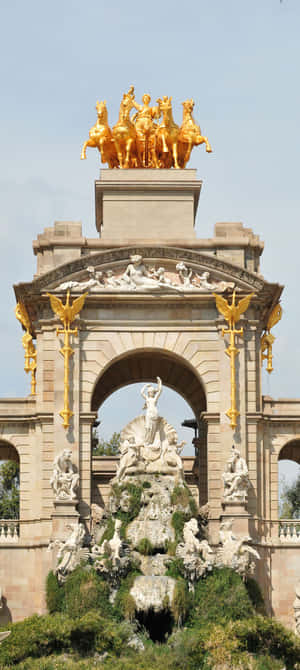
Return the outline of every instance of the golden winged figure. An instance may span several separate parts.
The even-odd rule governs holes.
[[[15,315],[25,329],[29,332],[30,332],[31,326],[30,320],[26,309],[24,304],[19,302],[18,302],[15,309]]]
[[[267,372],[270,373],[273,371],[272,363],[273,359],[273,353],[272,348],[275,341],[274,335],[270,332],[273,327],[281,320],[282,316],[282,307],[278,302],[273,308],[269,316],[266,327],[261,339],[261,363],[263,366],[263,361],[267,359]]]
[[[233,304],[229,305],[228,301],[219,295],[214,293],[213,294],[216,300],[216,305],[219,312],[223,315],[225,319],[229,324],[230,328],[233,328],[234,326],[239,320],[241,316],[247,309],[254,294],[252,293],[243,298],[239,301],[237,305],[235,303],[236,293],[234,290],[232,297],[232,303]]]
[[[271,312],[267,324],[267,330],[269,331],[281,320],[282,316],[282,308],[280,304],[279,303],[275,305],[275,306]]]
[[[54,313],[58,315],[64,326],[66,330],[69,330],[71,325],[74,320],[76,316],[81,310],[84,304],[86,297],[88,294],[87,292],[83,294],[78,298],[73,301],[72,305],[70,305],[70,293],[68,290],[65,306],[63,303],[58,297],[48,293],[47,294],[50,300],[51,307]]]

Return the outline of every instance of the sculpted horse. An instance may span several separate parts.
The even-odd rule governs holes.
[[[124,94],[120,107],[119,114],[119,118],[117,123],[113,128],[112,133],[115,145],[120,168],[127,168],[138,167],[136,156],[136,131],[134,125],[131,121],[129,116],[131,111],[134,106],[134,88],[132,85],[128,92]]]
[[[158,167],[163,168],[169,168],[173,166],[179,169],[177,146],[177,141],[179,129],[178,125],[174,121],[172,111],[171,97],[164,96],[162,100],[158,99],[159,108],[163,116],[162,122],[160,123],[156,132],[156,153],[158,161]]]
[[[97,102],[96,104],[97,116],[98,116],[96,124],[89,130],[89,139],[83,144],[81,155],[81,159],[86,159],[86,148],[89,147],[98,148],[101,154],[101,159],[102,163],[108,162],[109,168],[118,167],[118,159],[115,147],[111,130],[108,124],[108,115],[106,105],[106,101]]]
[[[196,124],[192,114],[194,107],[194,100],[190,99],[182,103],[183,107],[183,121],[179,131],[177,140],[178,144],[178,160],[180,168],[184,168],[189,160],[193,147],[205,143],[206,147],[206,152],[212,152],[210,144],[207,138],[201,134],[200,126]]]

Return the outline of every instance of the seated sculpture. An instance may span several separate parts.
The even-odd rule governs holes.
[[[245,459],[240,456],[240,451],[233,446],[232,455],[228,461],[223,475],[224,489],[224,502],[238,502],[245,503],[247,500],[247,491],[250,485],[247,465]]]
[[[77,500],[77,494],[79,482],[79,474],[76,472],[71,460],[72,455],[72,451],[68,449],[64,449],[55,459],[53,467],[53,474],[50,483],[55,495],[55,499],[59,501],[73,501]]]

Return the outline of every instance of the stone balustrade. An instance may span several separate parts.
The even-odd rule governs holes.
[[[282,542],[295,542],[300,544],[300,519],[295,520],[287,519],[281,519],[279,522],[278,532],[279,540]]]
[[[0,519],[0,544],[15,542],[19,542],[19,520],[4,519]]]

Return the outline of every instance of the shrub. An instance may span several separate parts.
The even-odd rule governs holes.
[[[0,668],[13,666],[22,661],[29,658],[38,658],[55,653],[75,651],[79,653],[111,651],[118,655],[121,651],[132,632],[126,623],[119,624],[100,615],[98,611],[92,610],[80,618],[74,619],[60,613],[53,615],[39,616],[35,615],[19,623],[11,624],[11,635],[0,645]]]
[[[47,576],[46,585],[46,600],[48,612],[51,614],[62,610],[64,598],[64,589],[63,585],[59,585],[56,575],[51,570]]]
[[[284,659],[287,670],[291,670],[295,668],[297,663],[300,664],[300,639],[296,637],[293,633],[284,628],[284,626],[277,621],[259,615],[249,620],[232,623],[230,629],[239,641],[240,647],[252,653],[259,654],[267,654],[279,659]]]
[[[241,577],[231,569],[226,568],[215,570],[204,579],[200,579],[195,586],[193,610],[190,616],[189,625],[199,627],[208,623],[222,623],[254,616],[254,608],[245,585]]]
[[[69,575],[64,585],[64,599],[62,605],[63,611],[72,618],[82,617],[83,615],[91,610],[96,610],[104,616],[110,615],[112,610],[109,600],[109,585],[92,569],[87,570],[79,566]]]
[[[136,576],[137,576],[141,573],[135,569],[131,571],[123,581],[117,593],[115,601],[113,612],[115,617],[119,620],[126,618],[130,620],[134,619],[135,609],[135,603],[133,598],[130,594],[130,591],[133,585]]]

